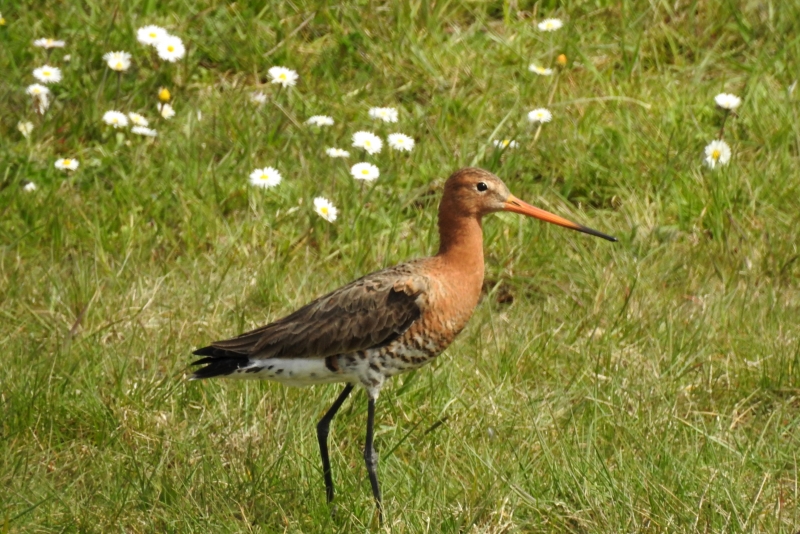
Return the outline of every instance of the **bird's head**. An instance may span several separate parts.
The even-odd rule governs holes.
[[[475,168],[465,168],[457,171],[450,176],[445,184],[441,210],[453,211],[459,215],[479,218],[490,213],[501,211],[508,211],[525,215],[612,241],[618,241],[614,237],[572,222],[559,216],[528,204],[511,194],[508,188],[501,179],[486,170]]]

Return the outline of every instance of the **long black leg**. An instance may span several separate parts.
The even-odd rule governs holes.
[[[323,467],[323,472],[326,490],[327,502],[330,503],[334,497],[334,486],[331,471],[327,441],[331,421],[353,389],[353,384],[347,384],[344,390],[342,391],[333,404],[318,423],[317,428],[317,433]]]
[[[377,468],[378,458],[374,448],[373,439],[374,435],[375,399],[370,398],[368,402],[368,411],[367,430],[364,457],[378,513],[379,524],[382,524],[382,502],[380,488],[378,480],[376,468]]]

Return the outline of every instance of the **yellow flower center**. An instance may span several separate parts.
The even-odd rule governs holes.
[[[48,77],[51,75],[51,72],[47,70],[46,70],[42,72],[43,76]]]
[[[118,61],[115,66],[116,71],[117,70],[121,70],[123,69],[123,65],[121,61]]]
[[[503,140],[502,143],[503,147],[507,147],[509,145],[510,141],[508,140]]]
[[[174,52],[174,46],[170,45],[169,46],[168,44],[167,49],[169,52]]]
[[[329,210],[327,209],[329,208],[324,206],[320,208],[320,212],[324,215],[327,215]]]
[[[155,39],[157,36],[158,35],[154,32],[152,32],[149,34],[150,38],[151,38]]]
[[[269,176],[266,174],[262,174],[260,178],[265,181],[269,179]]]
[[[716,150],[713,150],[711,155],[712,159],[717,160],[719,159],[721,154],[719,150],[718,149],[714,149]]]
[[[71,160],[69,159],[64,159],[63,162],[63,166],[70,166],[71,164]]]
[[[364,175],[368,175],[369,173],[369,169],[365,169],[367,168],[363,169],[362,170],[362,174]]]
[[[282,80],[286,80],[287,78],[286,74],[285,73],[281,73],[279,76],[280,79]]]

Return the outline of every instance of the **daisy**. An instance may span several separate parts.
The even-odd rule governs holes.
[[[161,115],[164,119],[170,119],[175,116],[175,112],[173,108],[170,104],[164,103],[166,104],[159,104],[158,108]]]
[[[109,52],[104,54],[103,58],[106,62],[109,68],[118,72],[126,71],[130,67],[131,61],[130,63],[131,56],[128,52],[120,51],[118,52]]]
[[[723,93],[716,95],[715,100],[716,104],[721,108],[731,111],[735,110],[741,103],[741,99],[737,96],[732,94]]]
[[[260,92],[255,92],[251,94],[250,98],[251,102],[252,102],[259,106],[265,104],[267,100],[267,96],[262,92],[258,91]]]
[[[46,86],[36,83],[28,86],[26,89],[26,93],[34,97],[40,96],[44,95],[45,96],[49,95],[50,91]]]
[[[168,35],[156,43],[156,50],[160,58],[165,61],[174,62],[184,57],[186,50],[182,41],[179,37]]]
[[[60,69],[47,65],[33,70],[33,74],[35,78],[43,83],[47,84],[52,83],[58,83],[62,78],[62,74]]]
[[[19,121],[17,127],[22,135],[27,139],[35,127],[32,122],[25,122]]]
[[[37,188],[36,184],[32,182],[28,181],[23,187],[24,191],[30,192],[35,191]]]
[[[144,136],[151,137],[157,137],[157,131],[153,129],[148,128],[145,126],[135,126],[130,129],[132,133]]]
[[[105,123],[110,125],[116,128],[120,128],[128,126],[128,119],[125,114],[118,111],[112,111],[108,111],[104,114],[102,119]]]
[[[729,146],[725,141],[719,140],[714,140],[705,147],[705,163],[712,169],[716,168],[717,165],[722,166],[726,165],[729,161],[731,157],[731,150]]]
[[[49,107],[50,103],[49,97],[50,91],[46,86],[39,84],[31,84],[26,88],[26,92],[33,97],[33,102],[35,109],[38,113],[43,115]]]
[[[398,113],[397,109],[389,107],[374,107],[369,110],[369,116],[375,119],[379,119],[385,122],[394,123],[398,122]]]
[[[267,188],[271,188],[277,186],[282,181],[282,177],[278,171],[271,167],[266,167],[266,168],[254,170],[249,176],[251,184],[258,187]]]
[[[354,178],[359,180],[372,181],[376,180],[380,174],[379,170],[376,166],[365,162],[359,163],[352,166],[351,173]]]
[[[163,87],[162,86],[159,90],[158,95],[158,99],[162,102],[169,102],[171,96],[170,92],[167,88]]]
[[[55,167],[60,170],[75,170],[78,168],[79,164],[78,160],[74,159],[66,158],[60,158],[55,163]]]
[[[331,117],[322,115],[317,115],[309,118],[306,122],[308,124],[318,126],[329,126],[334,124],[334,120]]]
[[[138,29],[137,32],[137,40],[142,44],[154,46],[160,41],[169,36],[166,30],[158,26],[153,25],[149,25]]]
[[[364,131],[358,131],[353,136],[353,146],[359,148],[363,148],[370,154],[380,153],[383,143],[381,139],[373,133]]]
[[[318,197],[314,199],[315,212],[328,222],[334,222],[337,217],[337,209],[330,201],[322,197]]]
[[[149,125],[149,121],[143,116],[137,113],[130,112],[128,115],[132,124],[135,126],[147,127]]]
[[[516,148],[519,146],[517,141],[513,140],[506,139],[502,140],[494,140],[493,143],[495,147],[503,149],[508,148]]]
[[[327,148],[325,151],[328,156],[335,158],[345,158],[350,156],[349,152],[345,150],[337,148]]]
[[[268,71],[268,73],[271,78],[271,83],[279,84],[284,87],[288,87],[295,86],[299,76],[297,72],[283,67],[273,66]]]
[[[555,31],[563,27],[563,23],[560,19],[550,18],[551,19],[546,19],[537,24],[540,31],[546,31],[550,32]]]
[[[529,67],[529,71],[533,72],[539,75],[548,76],[553,75],[553,70],[549,68],[545,68],[535,64],[531,64]]]
[[[410,152],[414,148],[415,144],[414,139],[404,134],[398,133],[388,134],[388,143],[390,147],[396,150],[402,151],[406,151]]]
[[[552,121],[552,115],[550,111],[544,108],[538,108],[528,113],[528,120],[533,123],[544,123]]]
[[[34,41],[34,46],[35,46],[47,49],[56,48],[63,48],[65,45],[65,41],[60,40],[56,40],[49,38],[42,38]]]

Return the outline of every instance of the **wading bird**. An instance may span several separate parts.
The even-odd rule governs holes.
[[[328,503],[334,499],[334,491],[327,442],[331,421],[355,386],[361,385],[368,394],[368,413],[364,457],[380,521],[382,517],[381,493],[377,475],[377,458],[373,444],[375,404],[385,380],[397,374],[413,370],[431,361],[448,346],[465,326],[478,302],[484,278],[482,217],[493,212],[508,211],[529,216],[612,241],[616,239],[525,203],[512,195],[504,183],[489,171],[466,167],[454,173],[446,181],[438,215],[440,247],[436,256],[414,260],[370,274],[313,301],[290,315],[257,329],[194,351],[201,358],[192,364],[205,366],[194,372],[193,379],[217,377],[271,380],[294,386],[343,382],[347,385],[316,426]]]

